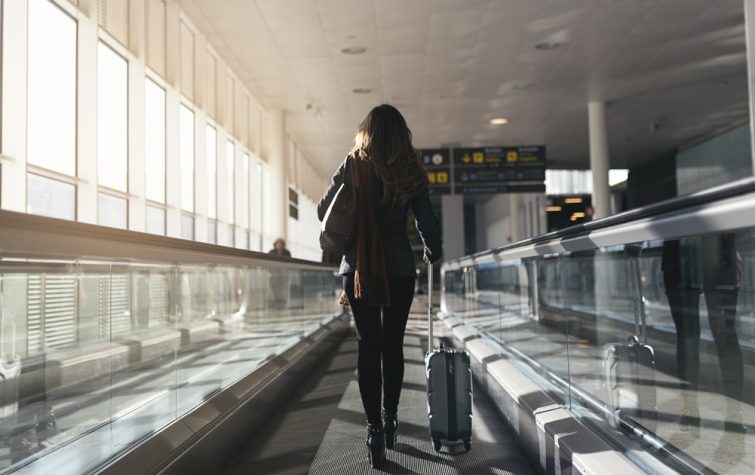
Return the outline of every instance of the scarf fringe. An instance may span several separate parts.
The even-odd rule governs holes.
[[[362,286],[360,280],[360,275],[358,270],[355,271],[354,282],[354,294],[355,298],[359,299],[363,297]]]

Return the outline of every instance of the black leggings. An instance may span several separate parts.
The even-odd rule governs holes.
[[[403,340],[410,309],[414,295],[415,278],[410,276],[388,276],[391,301],[391,305],[384,307],[371,307],[365,301],[354,299],[354,275],[344,275],[343,284],[356,325],[358,341],[358,381],[361,396],[368,423],[377,425],[380,421],[381,388],[384,394],[383,406],[387,413],[396,413],[404,375]]]

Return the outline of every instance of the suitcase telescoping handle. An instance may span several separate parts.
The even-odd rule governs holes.
[[[433,264],[429,263],[427,266],[428,278],[427,302],[428,322],[428,353],[433,352],[433,327],[432,304],[433,282]]]

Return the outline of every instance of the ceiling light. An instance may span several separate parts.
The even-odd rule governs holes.
[[[368,94],[372,92],[372,89],[370,88],[355,88],[351,91],[355,94]]]
[[[571,216],[571,218],[569,219],[575,220],[579,218],[583,218],[587,215],[583,212],[574,212]]]
[[[536,45],[535,48],[539,50],[552,50],[557,48],[562,44],[555,42],[544,42]]]
[[[507,118],[499,117],[497,117],[490,120],[490,124],[493,125],[505,125],[509,122]]]
[[[559,212],[563,209],[561,208],[563,207],[555,205],[557,206],[548,206],[544,209],[548,212]]]
[[[567,204],[579,204],[583,202],[583,199],[580,197],[572,197],[564,199],[564,203]]]
[[[344,48],[340,51],[344,54],[348,54],[353,55],[362,54],[366,52],[366,48],[365,47],[357,46],[353,46],[355,47],[350,47]]]

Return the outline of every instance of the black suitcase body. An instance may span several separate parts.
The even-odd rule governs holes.
[[[432,265],[428,265],[428,315],[429,331],[428,352],[425,357],[428,397],[429,432],[436,451],[440,451],[443,445],[462,443],[468,451],[471,447],[472,423],[472,374],[469,354],[465,350],[448,348],[433,349],[432,296]]]
[[[463,443],[468,450],[471,446],[472,424],[472,378],[470,361],[468,353],[463,350],[442,348],[427,354],[425,359],[428,385],[428,407],[430,435],[435,449],[439,451],[443,445],[458,442]]]

